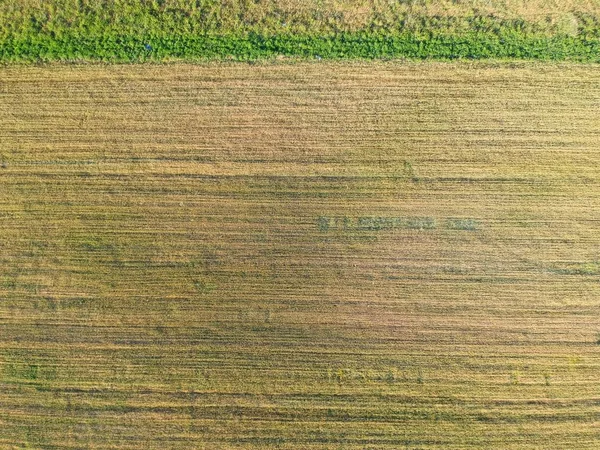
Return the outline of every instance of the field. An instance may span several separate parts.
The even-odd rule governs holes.
[[[56,65],[0,68],[0,449],[462,449],[599,448],[600,399],[600,219],[599,131],[600,73],[595,66],[562,63],[320,62],[288,64]]]

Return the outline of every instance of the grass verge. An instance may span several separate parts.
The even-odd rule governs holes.
[[[509,33],[500,35],[474,32],[459,35],[447,34],[434,34],[427,36],[404,33],[393,35],[372,34],[368,32],[342,33],[331,36],[289,35],[274,35],[270,36],[253,33],[244,36],[228,35],[210,35],[154,36],[150,37],[106,34],[89,35],[72,32],[56,36],[42,34],[7,38],[0,42],[0,62],[72,61],[138,62],[151,61],[163,61],[173,59],[192,61],[199,60],[232,59],[244,61],[282,57],[296,58],[351,59],[390,59],[401,58],[424,59],[510,59],[565,60],[585,62],[600,62],[600,39],[569,36],[526,35],[517,33]]]

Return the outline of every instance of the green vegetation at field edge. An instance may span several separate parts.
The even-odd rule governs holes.
[[[433,7],[404,1],[395,8],[363,4],[358,0],[349,2],[345,11],[337,4],[318,5],[310,3],[288,9],[278,2],[208,1],[180,4],[174,0],[159,1],[125,2],[55,0],[43,5],[8,2],[0,5],[0,62],[71,61],[137,62],[176,59],[189,60],[226,59],[251,60],[281,57],[338,59],[351,58],[379,59],[396,58],[471,59],[494,58],[589,61],[596,62],[600,59],[600,11],[581,8],[568,11],[563,8],[545,9],[543,14],[529,17],[520,10],[506,11],[497,6],[488,11],[476,8],[468,2],[436,11]],[[356,12],[363,10],[363,16],[356,18]]]
[[[0,62],[68,60],[95,60],[111,62],[128,62],[159,61],[169,59],[198,60],[211,59],[226,59],[249,60],[274,58],[280,56],[289,57],[339,59],[347,58],[382,59],[390,58],[445,59],[459,59],[506,58],[552,60],[566,60],[600,62],[600,39],[584,39],[567,36],[546,37],[514,34],[505,36],[474,33],[463,35],[438,35],[425,37],[403,34],[386,36],[367,33],[356,33],[331,36],[265,36],[261,35],[235,36],[204,35],[200,36],[151,37],[146,39],[140,36],[82,35],[64,35],[59,38],[42,34],[8,39],[0,43]]]

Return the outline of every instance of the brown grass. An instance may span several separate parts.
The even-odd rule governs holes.
[[[597,448],[599,302],[598,146],[600,75],[594,66],[521,64],[369,63],[253,65],[61,66],[0,68],[0,448],[223,449],[227,448],[352,449],[375,448]],[[360,217],[404,220],[435,219],[434,230],[400,225],[377,230],[357,227]],[[319,217],[331,218],[337,226],[320,230]]]

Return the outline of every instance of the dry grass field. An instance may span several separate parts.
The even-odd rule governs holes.
[[[600,150],[600,73],[594,65],[517,63],[322,63],[111,66],[0,67],[0,449],[63,449],[596,449],[600,447]]]

